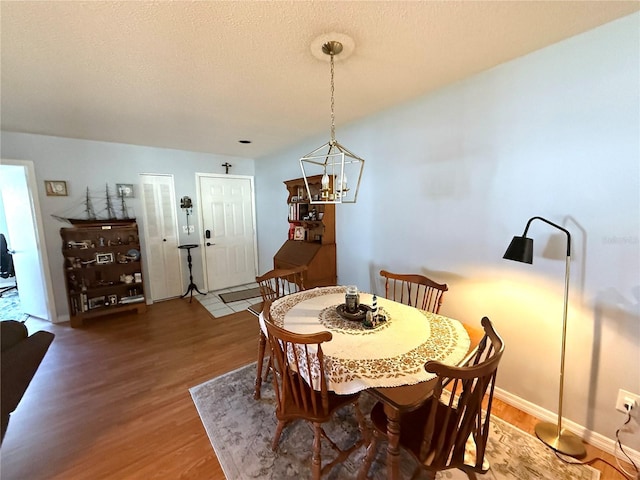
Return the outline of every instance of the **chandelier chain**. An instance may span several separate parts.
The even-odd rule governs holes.
[[[331,83],[330,85],[331,101],[331,133],[330,137],[332,146],[335,142],[335,123],[334,100],[334,55],[332,52],[330,55]]]

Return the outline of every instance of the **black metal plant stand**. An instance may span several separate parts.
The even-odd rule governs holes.
[[[196,248],[199,246],[196,244],[185,244],[177,247],[180,249],[187,249],[187,258],[189,273],[189,278],[190,282],[187,291],[179,298],[183,298],[190,294],[190,298],[189,302],[192,303],[193,292],[194,290],[202,295],[206,295],[206,293],[201,292],[193,281],[192,270],[192,263],[191,248]]]

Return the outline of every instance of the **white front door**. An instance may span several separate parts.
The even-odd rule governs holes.
[[[35,180],[35,173],[32,162],[14,161],[3,161],[0,167],[0,190],[2,197],[8,231],[7,244],[13,252],[13,261],[21,306],[24,313],[33,316],[50,321],[56,321],[52,286],[49,280],[50,276]]]
[[[201,221],[201,230],[203,237],[203,262],[208,291],[254,282],[256,274],[257,262],[254,207],[253,178],[243,176],[198,174]]]
[[[174,180],[172,175],[148,174],[140,174],[140,180],[143,208],[143,230],[146,249],[146,256],[142,261],[146,263],[149,275],[145,280],[150,289],[150,297],[154,301],[181,296],[183,287],[182,280],[180,251],[178,247],[178,234]]]

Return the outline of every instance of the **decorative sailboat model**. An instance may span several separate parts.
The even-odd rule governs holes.
[[[91,195],[90,191],[88,187],[80,205],[75,206],[60,215],[56,214],[52,214],[53,217],[61,221],[76,225],[89,224],[99,222],[122,223],[127,223],[135,221],[135,217],[130,215],[129,208],[126,204],[123,192],[119,196],[119,207],[115,207],[107,184],[105,190],[105,198],[101,199]],[[98,200],[104,201],[103,208],[96,212],[94,205]]]

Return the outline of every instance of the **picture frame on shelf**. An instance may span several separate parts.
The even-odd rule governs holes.
[[[66,245],[67,245],[67,249],[86,249],[91,248],[91,241],[89,240],[83,240],[81,241],[68,241]]]
[[[299,241],[304,241],[305,239],[305,228],[302,226],[296,226],[294,230],[294,240]]]
[[[96,264],[106,264],[113,263],[114,261],[114,254],[110,252],[108,253],[96,253]]]
[[[89,310],[101,307],[105,305],[105,296],[100,296],[96,297],[90,298],[87,300],[88,306]]]
[[[46,180],[44,181],[46,193],[47,196],[68,196],[68,192],[67,185],[66,181],[60,180]]]
[[[115,294],[112,294],[108,295],[108,301],[109,305],[117,305],[118,303],[118,296]]]

